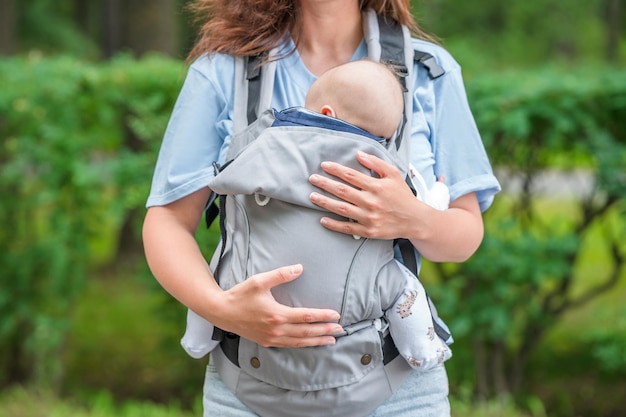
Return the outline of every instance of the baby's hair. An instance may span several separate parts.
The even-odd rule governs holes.
[[[383,60],[379,62],[389,69],[393,74],[397,80],[401,87],[403,92],[407,92],[408,90],[404,82],[408,74],[407,70],[405,66],[396,62],[387,60]]]

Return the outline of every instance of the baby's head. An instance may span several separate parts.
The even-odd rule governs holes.
[[[388,65],[369,60],[359,60],[350,62],[331,69],[320,76],[313,84],[307,94],[305,108],[330,116],[339,118],[363,129],[376,136],[389,139],[399,126],[404,108],[403,90],[398,78]]]

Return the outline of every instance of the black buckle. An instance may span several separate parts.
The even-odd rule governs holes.
[[[445,74],[445,70],[438,64],[433,56],[427,53],[415,51],[414,59],[421,64],[428,70],[429,76],[431,79],[435,79]]]
[[[215,326],[212,338],[214,340],[220,341],[220,346],[222,350],[225,355],[235,366],[239,367],[238,357],[238,353],[240,337],[232,332],[226,332],[223,330],[216,327]]]
[[[382,341],[383,359],[383,365],[386,365],[398,356],[399,352],[392,338],[390,333],[383,337]]]

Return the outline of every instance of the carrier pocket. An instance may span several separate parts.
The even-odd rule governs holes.
[[[336,344],[331,346],[310,347],[302,348],[265,348],[242,338],[239,347],[239,365],[242,371],[256,379],[282,389],[298,391],[314,391],[335,388],[355,383],[377,367],[382,365],[383,358],[381,336],[373,324],[363,329],[344,337],[337,338]]]

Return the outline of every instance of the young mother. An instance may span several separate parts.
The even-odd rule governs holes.
[[[299,277],[302,267],[294,264],[256,275],[226,291],[219,288],[197,244],[194,236],[211,190],[206,185],[213,175],[212,161],[224,162],[232,131],[234,58],[279,49],[271,106],[279,109],[303,105],[308,88],[319,75],[340,64],[367,57],[367,46],[364,40],[363,11],[370,8],[412,29],[414,48],[433,55],[446,74],[432,81],[425,75],[414,77],[414,85],[407,86],[414,97],[409,160],[431,186],[442,175],[451,193],[450,209],[439,212],[415,198],[397,169],[370,155],[354,154],[359,163],[379,174],[377,179],[333,163],[323,164],[326,176],[312,175],[311,183],[328,193],[312,193],[311,202],[354,221],[346,222],[323,217],[320,225],[339,233],[379,239],[408,238],[420,255],[434,261],[463,262],[475,252],[483,237],[482,211],[486,209],[499,189],[467,102],[459,66],[445,50],[434,44],[417,27],[410,12],[408,0],[196,0],[195,9],[205,18],[200,37],[190,56],[193,61],[169,123],[156,166],[143,233],[146,255],[150,268],[161,285],[179,301],[220,328],[265,347],[295,348],[332,345],[337,341],[331,335],[341,333],[338,311],[287,307],[274,301],[271,288]],[[205,378],[204,398],[205,416],[247,416],[334,415],[327,407],[315,408],[324,395],[299,393],[292,403],[290,394],[278,395],[264,387],[245,389],[235,395],[223,383],[229,378],[216,372],[212,357]],[[427,372],[413,372],[373,410],[363,411],[358,405],[361,399],[377,393],[356,391],[355,398],[337,397],[337,416],[449,416],[448,381],[443,364]],[[243,404],[259,393],[268,392],[264,406],[253,410]]]

